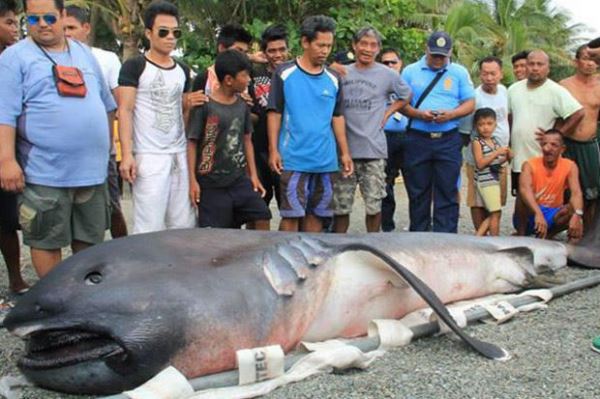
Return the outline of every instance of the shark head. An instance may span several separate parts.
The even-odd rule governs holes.
[[[26,341],[25,353],[19,362],[19,367],[28,379],[37,385],[54,390],[70,393],[105,394],[120,392],[141,384],[167,366],[171,357],[184,345],[183,310],[172,308],[178,301],[169,300],[170,293],[177,290],[176,283],[168,279],[173,267],[168,261],[168,256],[159,248],[147,247],[142,240],[114,241],[89,249],[73,256],[60,264],[21,298],[4,322],[9,331]],[[153,264],[144,263],[139,254],[152,252]]]

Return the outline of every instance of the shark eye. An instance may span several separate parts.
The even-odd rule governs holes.
[[[97,285],[101,283],[103,278],[102,274],[99,272],[91,272],[85,276],[85,283],[88,285]]]

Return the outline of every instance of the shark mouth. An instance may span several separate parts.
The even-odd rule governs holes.
[[[108,335],[82,330],[67,329],[65,330],[47,330],[34,332],[28,336],[25,355],[19,362],[19,366],[25,369],[38,370],[64,367],[88,361],[103,360],[117,356],[125,356],[126,352],[123,346],[118,343]]]

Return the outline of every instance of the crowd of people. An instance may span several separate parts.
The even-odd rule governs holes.
[[[275,198],[281,219],[280,231],[347,232],[357,185],[364,200],[366,232],[394,231],[394,184],[401,173],[409,200],[410,231],[457,232],[462,168],[467,180],[467,200],[477,235],[498,235],[502,211],[506,203],[509,178],[515,198],[514,225],[518,235],[534,234],[543,239],[567,228],[569,239],[578,240],[594,218],[600,187],[600,155],[596,137],[600,105],[600,80],[597,75],[598,49],[582,45],[574,56],[575,75],[558,83],[549,79],[550,59],[541,49],[517,54],[512,58],[515,81],[508,89],[502,85],[503,62],[492,55],[479,61],[480,86],[475,88],[466,68],[452,61],[453,39],[445,31],[429,35],[422,58],[404,68],[401,54],[394,48],[383,48],[380,32],[368,25],[354,33],[351,52],[328,64],[334,43],[336,21],[326,16],[306,17],[300,28],[301,54],[291,57],[286,29],[280,25],[269,26],[258,40],[260,52],[250,54],[254,38],[239,25],[226,25],[218,32],[215,64],[195,74],[172,55],[182,34],[176,5],[158,0],[147,7],[143,19],[148,50],[121,63],[115,54],[87,45],[91,23],[86,9],[64,5],[62,0],[24,0],[27,37],[18,41],[17,2],[0,0],[0,118],[1,248],[9,271],[10,291],[17,293],[28,289],[20,274],[18,226],[41,278],[61,260],[61,249],[70,245],[74,253],[102,241],[108,228],[115,238],[129,234],[121,209],[118,175],[131,185],[133,204],[133,234],[177,228],[204,227],[266,229],[270,228],[270,202]],[[118,171],[114,136],[120,144]]]

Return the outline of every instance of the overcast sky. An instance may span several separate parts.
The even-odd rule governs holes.
[[[571,15],[573,21],[579,23],[585,24],[590,28],[590,32],[584,32],[585,37],[594,38],[600,36],[600,0],[552,0],[555,6],[560,9],[567,10]]]

